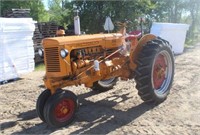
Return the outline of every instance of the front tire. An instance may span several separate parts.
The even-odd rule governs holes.
[[[92,88],[94,91],[103,92],[107,91],[113,88],[114,85],[116,85],[116,83],[118,80],[118,78],[114,77],[116,78],[105,79],[107,80],[102,80],[95,82],[94,83]]]
[[[74,93],[70,91],[63,90],[61,91],[60,91],[51,96],[47,101],[44,108],[44,116],[47,124],[51,126],[52,127],[61,127],[65,126],[69,124],[74,120],[75,116],[78,106],[78,101],[77,97]]]
[[[51,94],[50,90],[47,89],[43,91],[39,96],[36,103],[36,111],[40,119],[44,122],[45,122],[45,120],[43,112],[45,104],[47,100],[51,95]]]
[[[138,89],[138,94],[141,98],[143,101],[148,102],[160,103],[164,101],[167,97],[170,91],[170,89],[172,85],[174,74],[174,57],[172,52],[171,47],[168,42],[160,38],[157,38],[153,40],[148,42],[147,43],[140,52],[136,61],[137,65],[138,65],[135,71],[136,88]]]

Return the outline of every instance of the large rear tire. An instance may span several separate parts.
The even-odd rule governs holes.
[[[158,37],[158,38],[148,42],[147,43],[140,52],[136,61],[137,65],[138,65],[135,71],[136,88],[138,89],[138,94],[141,98],[143,101],[147,102],[160,103],[164,101],[167,97],[170,91],[170,89],[172,85],[174,74],[174,57],[172,52],[171,47],[168,42]]]
[[[65,126],[69,124],[74,120],[75,116],[78,106],[78,101],[77,97],[73,92],[65,90],[63,90],[56,93],[50,97],[49,98],[46,103],[44,109],[44,117],[46,121],[46,123],[52,127],[61,127]]]
[[[92,88],[94,91],[103,92],[107,91],[113,88],[114,85],[116,85],[116,83],[118,80],[118,78],[109,78],[111,79],[101,80],[94,83]]]

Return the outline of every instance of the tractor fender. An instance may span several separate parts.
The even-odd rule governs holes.
[[[130,53],[130,65],[129,65],[131,69],[131,70],[135,70],[137,66],[137,64],[135,62],[137,58],[140,51],[142,50],[143,46],[144,45],[149,41],[150,41],[156,38],[156,36],[152,34],[147,34],[145,35],[139,40],[137,45],[135,45],[135,47]]]

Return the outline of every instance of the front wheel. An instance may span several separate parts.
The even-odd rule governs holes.
[[[160,38],[157,38],[153,40],[148,42],[143,48],[139,54],[137,59],[136,62],[138,66],[136,69],[135,73],[136,87],[138,90],[138,94],[144,102],[152,102],[159,103],[164,101],[167,97],[170,91],[170,89],[172,85],[174,74],[174,59],[171,47],[168,42]]]
[[[77,97],[74,93],[70,91],[63,90],[56,93],[50,97],[49,98],[46,103],[44,109],[44,117],[46,121],[47,124],[53,127],[61,127],[65,126],[69,124],[74,120],[75,116],[78,106],[78,101]]]
[[[93,84],[93,88],[92,88],[94,91],[103,92],[107,91],[113,88],[114,85],[116,85],[116,83],[118,80],[119,79],[115,77],[113,78],[107,79],[98,81]]]
[[[43,91],[39,96],[36,103],[36,111],[40,119],[45,122],[44,116],[43,112],[45,104],[48,99],[51,95],[51,94],[50,90],[47,89]]]

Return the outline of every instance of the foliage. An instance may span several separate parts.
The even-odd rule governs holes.
[[[186,23],[191,24],[191,31],[196,31],[196,27],[199,19],[198,14],[200,9],[198,9],[199,5],[199,0],[136,0],[132,1],[128,0],[112,1],[106,1],[102,0],[100,1],[92,0],[86,1],[88,0],[70,0],[72,1],[64,0],[50,0],[53,1],[59,1],[59,4],[57,4],[58,11],[52,8],[50,10],[57,18],[51,19],[56,20],[62,20],[58,21],[62,25],[64,22],[67,26],[69,24],[73,24],[73,10],[75,6],[80,11],[79,15],[81,20],[81,30],[87,33],[95,33],[104,32],[103,26],[105,21],[106,16],[110,16],[113,22],[122,21],[128,20],[132,22],[129,26],[128,30],[130,31],[136,29],[138,25],[138,17],[142,16],[146,17],[146,25],[149,29],[151,26],[151,22],[154,21],[161,22],[182,23]],[[64,3],[61,9],[60,3]],[[193,35],[195,33],[191,32],[189,35]],[[50,6],[52,7],[55,6],[55,3]],[[62,19],[58,19],[59,14]]]
[[[186,23],[191,25],[188,36],[188,38],[195,38],[195,34],[199,34],[200,30],[198,26],[200,25],[200,0],[115,0],[117,1],[112,0],[108,1],[104,0],[49,0],[49,11],[45,11],[44,6],[41,0],[8,0],[0,0],[1,12],[13,8],[31,8],[31,15],[35,20],[40,21],[53,21],[60,25],[64,26],[73,25],[73,21],[74,15],[73,10],[77,8],[80,11],[79,14],[81,22],[81,30],[87,33],[95,33],[104,32],[103,26],[105,22],[106,17],[110,16],[113,22],[122,21],[128,20],[132,22],[129,25],[128,29],[129,31],[137,29],[138,23],[138,18],[142,16],[147,18],[145,24],[147,28],[151,28],[151,22],[154,21],[161,22],[182,23]]]
[[[7,10],[15,8],[24,9],[30,9],[30,13],[32,18],[37,21],[48,21],[49,19],[48,12],[46,11],[45,10],[42,0],[28,0],[24,1],[20,0],[4,0],[0,1],[1,10],[0,8],[2,14]]]
[[[72,8],[73,10],[72,6],[69,8],[65,8],[68,2],[67,1],[65,2],[62,0],[49,0],[49,7],[50,21],[54,21],[55,22],[59,25],[64,26],[68,25],[68,24],[72,22],[68,20],[72,20],[70,19],[69,19],[71,12],[72,14]],[[71,6],[71,3],[70,4]]]
[[[190,20],[189,22],[191,25],[189,32],[189,37],[193,39],[194,38],[196,38],[197,34],[200,34],[200,27],[199,29],[200,22],[200,18],[199,20],[200,16],[200,11],[199,13],[200,9],[200,1],[198,0],[189,0],[188,4],[188,8],[187,6],[189,13],[190,11],[190,16],[188,16],[188,20]]]
[[[152,12],[154,12],[153,16],[155,20],[159,21],[163,21],[168,22],[177,23],[181,21],[182,15],[186,8],[187,4],[187,0],[152,0],[156,5],[156,7],[154,11]]]
[[[32,16],[34,20],[36,20],[40,22],[44,22],[49,21],[49,15],[47,11],[45,9],[43,4],[41,0],[34,0],[34,1],[32,0],[28,2],[28,3],[30,7],[31,12],[31,16]]]
[[[88,33],[92,33],[103,32],[103,27],[105,20],[106,16],[110,16],[113,21],[113,22],[129,20],[133,23],[129,25],[131,29],[135,28],[137,21],[134,21],[140,16],[144,14],[145,15],[146,15],[152,12],[150,11],[156,7],[150,2],[152,1],[148,0],[141,0],[129,1],[125,0],[117,1],[98,1],[93,0],[89,1],[73,1],[73,5],[74,4],[79,8],[80,12],[81,24],[81,28]]]

